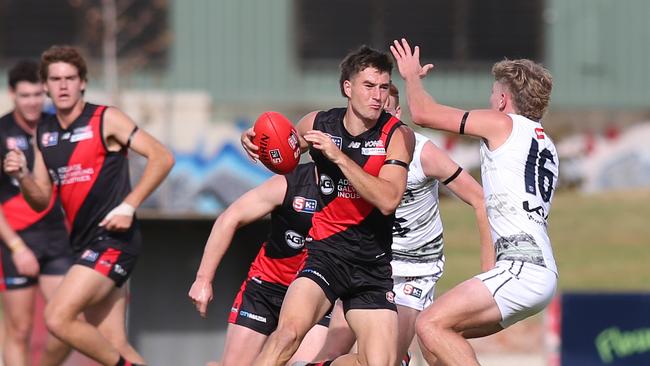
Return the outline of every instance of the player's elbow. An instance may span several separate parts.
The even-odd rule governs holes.
[[[390,215],[394,213],[399,205],[401,200],[401,196],[397,196],[399,197],[387,197],[382,200],[377,206],[378,210],[384,215]]]
[[[38,212],[42,212],[46,210],[48,208],[49,204],[49,199],[45,197],[37,197],[39,198],[34,198],[30,200],[26,200],[31,208],[35,211]]]
[[[427,115],[423,109],[417,107],[413,107],[411,110],[411,116],[412,120],[416,125],[421,126],[425,126],[428,124],[427,121]]]
[[[175,164],[175,158],[173,154],[169,149],[165,148],[163,148],[163,150],[160,155],[160,160],[161,166],[166,170],[164,171],[168,172],[172,169]]]

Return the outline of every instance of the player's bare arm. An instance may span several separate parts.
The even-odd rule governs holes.
[[[45,210],[48,206],[51,198],[52,190],[52,183],[44,163],[42,155],[35,141],[34,144],[34,151],[35,159],[32,172],[29,171],[25,155],[18,149],[10,151],[6,156],[3,164],[5,173],[13,177],[19,182],[21,191],[25,199],[32,209],[39,212]]]
[[[10,226],[5,216],[2,208],[0,208],[0,238],[10,250],[14,264],[19,274],[32,277],[38,276],[40,270],[40,266],[33,252],[26,244],[23,240]]]
[[[230,245],[235,232],[238,228],[260,219],[271,212],[283,202],[287,187],[287,182],[284,176],[276,175],[271,178],[261,185],[249,191],[234,202],[220,215],[213,226],[211,233],[206,243],[200,265],[196,275],[196,279],[191,288],[188,295],[195,305],[201,316],[205,318],[207,311],[207,306],[213,297],[212,284],[216,270]]]
[[[115,208],[119,211],[109,213],[100,225],[104,226],[109,230],[126,230],[131,225],[133,212],[158,186],[164,179],[174,165],[174,158],[171,152],[155,138],[145,131],[137,128],[136,124],[125,114],[116,108],[107,108],[104,117],[104,139],[110,151],[118,151],[127,147],[148,159],[141,178],[121,205]]]
[[[414,134],[408,127],[402,126],[394,132],[386,154],[386,161],[400,161],[406,165],[388,164],[383,165],[377,177],[367,173],[355,162],[346,155],[332,142],[330,137],[322,132],[316,130],[308,131],[304,136],[307,141],[311,143],[314,148],[321,150],[326,157],[337,165],[359,194],[367,201],[373,204],[385,215],[393,213],[400,202],[406,186],[407,168],[412,158],[414,146]]]
[[[481,268],[483,272],[494,267],[495,261],[495,253],[489,226],[482,187],[469,173],[461,168],[441,149],[431,142],[427,142],[424,146],[421,155],[421,162],[424,173],[428,176],[436,179],[444,184],[458,197],[468,204],[472,206],[474,210],[479,231],[480,244],[481,248]]]
[[[405,81],[408,103],[414,123],[420,126],[483,138],[488,142],[489,146],[493,149],[501,145],[508,137],[512,127],[512,120],[507,114],[492,110],[476,110],[468,111],[440,104],[425,90],[421,79],[434,67],[430,63],[422,67],[420,63],[419,47],[417,46],[412,50],[406,39],[399,41],[395,40],[391,46],[391,51],[396,61],[400,74]]]

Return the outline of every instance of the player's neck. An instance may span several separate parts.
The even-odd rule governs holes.
[[[72,124],[81,114],[85,106],[85,100],[81,99],[76,103],[72,107],[67,109],[63,109],[57,108],[56,113],[57,118],[62,127],[66,128]]]
[[[343,123],[345,128],[352,136],[356,136],[368,130],[374,126],[377,122],[377,120],[368,120],[364,118],[354,111],[352,107],[348,106],[346,113],[343,119]]]
[[[38,122],[39,121],[30,121],[26,119],[23,115],[16,110],[14,110],[13,115],[16,122],[19,127],[31,135],[34,135]]]

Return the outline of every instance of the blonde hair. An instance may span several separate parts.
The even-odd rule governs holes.
[[[547,109],[549,104],[553,81],[550,72],[541,65],[528,59],[508,60],[507,59],[494,64],[492,72],[497,82],[507,87],[511,94],[514,102],[517,113],[535,121],[540,121]]]

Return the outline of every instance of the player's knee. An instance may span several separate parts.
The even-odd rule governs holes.
[[[275,332],[271,336],[277,345],[281,348],[289,348],[296,345],[300,342],[300,337],[298,331],[294,327],[290,326],[284,326],[282,327],[278,327]]]
[[[442,321],[436,317],[434,313],[428,313],[426,314],[422,314],[417,317],[415,327],[418,337],[428,339],[430,338],[437,339],[438,337],[434,335],[444,328],[444,325]],[[428,337],[429,334],[432,337]]]
[[[28,343],[30,337],[32,325],[31,322],[24,322],[16,323],[18,322],[13,322],[6,327],[6,334],[7,340],[17,343]],[[6,319],[5,322],[9,322]]]
[[[60,307],[53,303],[51,303],[46,306],[44,313],[45,324],[49,332],[60,338],[64,334],[66,327],[69,322],[70,318],[64,308]]]

